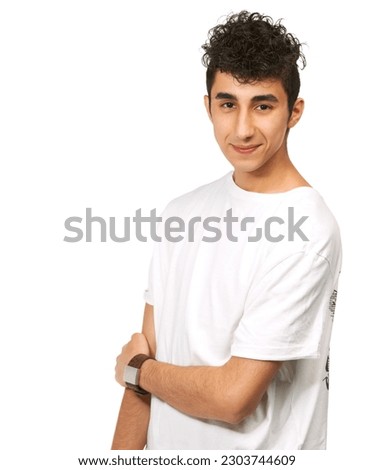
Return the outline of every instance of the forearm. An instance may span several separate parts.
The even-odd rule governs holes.
[[[126,389],[123,397],[118,416],[117,423],[113,439],[112,450],[141,450],[145,447],[147,439],[147,435],[150,413],[150,396],[140,396],[131,390]]]
[[[200,366],[182,367],[155,361],[146,361],[143,365],[140,377],[140,386],[167,403],[180,411],[192,416],[200,418],[221,420],[228,422],[236,421],[236,417],[233,414],[233,409],[230,394],[230,388],[227,381],[230,372],[226,371],[225,366],[220,367]],[[235,381],[235,377],[231,377],[231,380]]]

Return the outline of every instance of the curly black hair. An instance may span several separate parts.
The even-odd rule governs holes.
[[[297,38],[288,32],[285,27],[281,24],[281,20],[274,22],[271,17],[243,10],[239,13],[227,16],[225,24],[219,24],[209,31],[207,41],[202,47],[205,52],[202,58],[203,65],[207,67],[206,78],[207,91],[209,98],[213,84],[216,70],[230,74],[241,83],[251,83],[262,80],[271,79],[279,79],[283,85],[288,97],[288,106],[290,113],[300,91],[300,82],[298,61],[303,69],[306,64],[305,57],[301,49],[301,44]]]

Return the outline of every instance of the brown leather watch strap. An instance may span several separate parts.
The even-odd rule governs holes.
[[[138,354],[131,359],[127,367],[137,369],[138,371],[136,374],[137,378],[137,382],[142,364],[146,361],[153,358],[145,354]],[[134,391],[138,394],[142,395],[146,395],[150,393],[149,392],[141,388],[138,383],[132,383],[127,381],[126,382],[126,387]]]
[[[128,364],[129,366],[134,367],[138,369],[140,369],[142,365],[146,360],[151,359],[153,358],[145,354],[138,354],[131,359]]]

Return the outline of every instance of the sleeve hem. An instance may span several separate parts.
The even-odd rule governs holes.
[[[143,296],[144,301],[150,305],[154,305],[153,297],[149,290],[145,290]]]
[[[320,356],[320,352],[314,348],[307,349],[306,347],[300,348],[296,348],[284,350],[282,349],[268,349],[242,347],[238,346],[233,346],[231,349],[231,355],[250,359],[261,360],[268,360],[281,361],[303,359],[318,359]]]

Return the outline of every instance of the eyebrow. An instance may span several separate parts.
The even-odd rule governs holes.
[[[278,98],[275,95],[271,94],[266,94],[262,95],[257,95],[251,98],[251,102],[255,102],[254,103],[262,101],[275,102],[279,102]],[[215,99],[221,100],[226,99],[237,101],[238,101],[238,98],[234,95],[229,93],[223,92],[219,92],[215,97]]]

